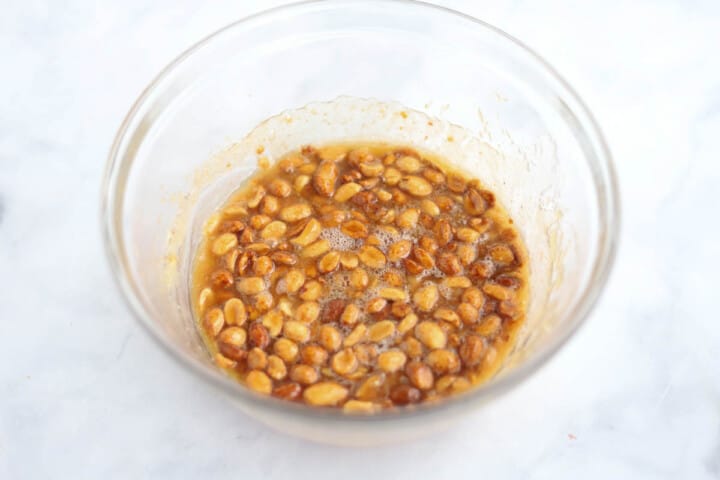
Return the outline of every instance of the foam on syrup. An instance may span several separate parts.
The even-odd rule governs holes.
[[[356,240],[343,233],[337,226],[333,228],[324,228],[320,235],[321,238],[327,240],[330,245],[331,250],[340,251],[356,251],[362,244],[362,240]]]

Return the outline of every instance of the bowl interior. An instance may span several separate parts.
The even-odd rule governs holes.
[[[133,311],[168,350],[251,408],[276,409],[272,401],[260,400],[222,376],[209,361],[190,316],[187,282],[190,262],[202,219],[254,170],[259,156],[273,158],[306,143],[362,139],[414,144],[441,155],[479,177],[500,198],[523,234],[531,257],[531,297],[527,326],[506,366],[492,383],[436,410],[491,397],[534,370],[564,342],[584,318],[602,289],[613,255],[618,223],[616,194],[609,156],[597,127],[579,99],[547,65],[520,44],[490,26],[448,10],[417,3],[352,1],[336,3],[314,2],[285,7],[233,24],[187,52],[160,75],[134,106],[115,141],[108,170],[104,210],[109,257]]]

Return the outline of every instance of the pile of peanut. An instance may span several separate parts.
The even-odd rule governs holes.
[[[203,334],[216,362],[256,392],[317,406],[342,407],[345,411],[363,413],[434,400],[462,391],[489,377],[498,367],[524,317],[527,282],[524,248],[511,220],[479,183],[423,157],[412,149],[373,145],[354,147],[337,145],[320,148],[306,147],[279,160],[273,167],[260,172],[206,223],[204,242],[198,251],[193,282],[195,306]]]

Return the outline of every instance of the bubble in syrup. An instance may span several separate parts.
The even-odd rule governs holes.
[[[339,228],[336,227],[332,228],[324,228],[319,237],[328,241],[332,250],[341,251],[355,251],[359,246],[358,241],[346,235]]]

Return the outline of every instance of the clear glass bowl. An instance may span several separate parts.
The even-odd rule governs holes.
[[[619,199],[610,154],[594,119],[577,95],[549,65],[521,43],[488,24],[444,8],[414,2],[346,1],[301,3],[275,9],[232,24],[197,44],[168,66],[141,95],[122,124],[109,155],[102,200],[104,236],[110,264],[130,309],[154,339],[185,367],[224,394],[248,414],[280,430],[320,441],[342,444],[383,443],[434,431],[498,396],[531,375],[563,345],[586,318],[604,287],[615,255],[619,224]],[[256,395],[230,379],[214,366],[195,329],[188,296],[188,272],[201,221],[255,168],[259,153],[251,149],[260,141],[269,159],[303,143],[351,138],[417,142],[476,174],[503,201],[524,236],[531,258],[531,298],[526,329],[498,375],[486,385],[441,403],[367,417],[343,415],[340,411],[311,408]],[[432,116],[431,127],[417,123]],[[254,127],[286,109],[294,109]]]

